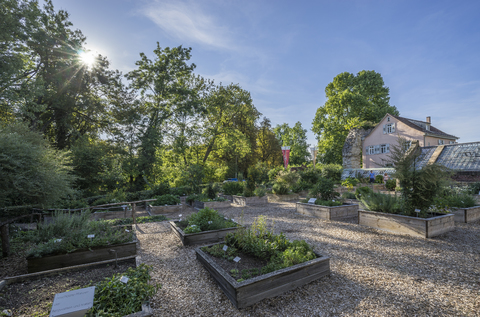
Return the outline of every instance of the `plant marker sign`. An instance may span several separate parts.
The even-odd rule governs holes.
[[[89,309],[93,307],[93,303],[95,290],[95,286],[85,288],[62,293],[59,293],[55,295],[50,314],[50,317],[63,316],[84,316]]]
[[[290,151],[290,147],[288,146],[282,146],[282,153],[284,162],[284,166],[286,170],[289,162]]]
[[[228,246],[226,245],[224,245],[223,250],[224,251],[226,252],[228,248]]]

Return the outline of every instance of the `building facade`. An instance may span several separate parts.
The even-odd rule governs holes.
[[[458,137],[448,134],[438,129],[431,125],[431,118],[427,116],[426,121],[415,120],[387,114],[381,121],[369,134],[364,137],[362,147],[362,167],[367,169],[370,168],[379,168],[385,165],[389,158],[390,149],[399,144],[399,136],[409,141],[418,141],[420,147],[424,147],[440,145],[454,144],[458,141]]]

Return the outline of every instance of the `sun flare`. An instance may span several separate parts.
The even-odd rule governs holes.
[[[90,68],[91,67],[95,64],[96,60],[94,53],[82,51],[79,54],[80,60],[84,65]]]

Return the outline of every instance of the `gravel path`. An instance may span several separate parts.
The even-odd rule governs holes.
[[[245,309],[237,310],[231,303],[207,272],[196,259],[193,247],[184,247],[165,222],[138,225],[137,235],[141,248],[140,253],[142,261],[153,266],[152,279],[163,285],[151,302],[156,316],[480,316],[480,221],[469,224],[457,223],[454,231],[432,239],[425,239],[390,233],[355,224],[356,220],[346,222],[324,221],[295,213],[295,203],[271,203],[256,207],[233,207],[220,210],[223,214],[236,220],[243,218],[244,224],[251,224],[256,216],[265,215],[278,233],[282,232],[291,239],[303,239],[314,246],[316,252],[330,257],[331,275],[279,296],[264,300]]]

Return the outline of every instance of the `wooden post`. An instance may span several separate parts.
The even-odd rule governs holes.
[[[136,220],[135,216],[136,210],[136,203],[132,203],[132,212],[133,224],[136,224]]]
[[[9,224],[4,224],[6,225],[1,226],[0,229],[2,244],[2,253],[3,257],[7,257],[8,256],[10,252],[9,239]]]

